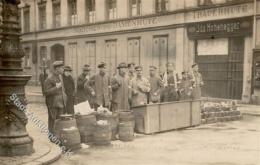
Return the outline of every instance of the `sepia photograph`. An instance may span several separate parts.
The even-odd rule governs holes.
[[[260,165],[260,0],[0,0],[0,165]]]

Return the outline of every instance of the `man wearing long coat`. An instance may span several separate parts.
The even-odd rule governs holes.
[[[117,66],[118,72],[118,74],[114,76],[111,80],[112,95],[112,99],[111,103],[112,109],[113,112],[127,110],[129,110],[130,106],[129,108],[130,88],[129,90],[130,81],[126,74],[127,65],[124,63],[120,63],[118,67]]]
[[[73,69],[69,66],[65,66],[64,69],[63,79],[65,94],[66,92],[67,99],[65,111],[68,114],[74,114],[74,108],[75,92],[75,84],[71,74],[72,70]]]
[[[132,89],[131,98],[131,106],[133,107],[141,105],[143,105],[147,104],[148,97],[147,99],[148,94],[150,91],[150,84],[148,80],[144,77],[143,76],[142,71],[142,67],[140,66],[136,66],[135,69],[137,74],[135,78],[131,81],[131,91]]]
[[[201,88],[204,84],[203,80],[202,79],[201,73],[199,73],[199,69],[197,64],[193,64],[192,67],[193,70],[192,75],[193,76],[192,83],[193,88],[192,95],[192,99],[200,99],[201,97]]]
[[[90,92],[86,87],[85,89],[85,84],[87,84],[90,78],[90,66],[86,64],[87,65],[84,65],[82,70],[83,70],[82,74],[78,77],[77,82],[77,103],[80,103],[88,100],[90,103],[91,96]]]
[[[107,107],[108,109],[110,105],[111,93],[110,79],[108,75],[106,75],[106,64],[102,62],[98,65],[99,71],[99,73],[91,77],[88,83],[88,87],[92,94],[93,101],[94,105],[95,110],[96,109],[100,106]]]
[[[59,118],[59,116],[63,114],[64,113],[65,103],[65,95],[63,94],[62,85],[63,87],[62,80],[63,66],[63,62],[61,61],[55,61],[53,64],[54,71],[53,72],[46,80],[45,83],[45,88],[44,93],[46,97],[46,103],[48,110],[48,128],[50,133],[54,133],[53,127],[54,125],[55,120]]]

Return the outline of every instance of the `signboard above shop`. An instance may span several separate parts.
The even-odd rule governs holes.
[[[249,35],[252,33],[253,29],[253,21],[252,17],[247,17],[243,18],[235,19],[231,19],[216,21],[212,21],[202,22],[192,23],[187,25],[187,29],[188,37],[191,38],[217,38],[221,37],[238,36],[244,36]]]

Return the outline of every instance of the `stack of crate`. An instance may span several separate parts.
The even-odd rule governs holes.
[[[242,116],[239,110],[237,110],[237,105],[234,103],[236,102],[230,101],[225,102],[221,101],[223,102],[206,102],[202,105],[201,112],[201,119],[202,119],[201,123],[203,124],[207,124],[219,122],[225,122],[230,121],[241,120],[242,118]]]

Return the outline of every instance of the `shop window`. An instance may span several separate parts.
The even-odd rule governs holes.
[[[212,55],[228,55],[228,38],[218,38],[216,39],[208,39],[198,40],[197,45],[197,53],[199,56]]]
[[[152,61],[152,65],[157,66],[155,67],[160,68],[157,70],[161,73],[165,71],[165,66],[168,61],[168,36],[155,36],[153,39],[153,46]]]
[[[54,1],[53,4],[53,28],[57,28],[61,26],[60,25],[61,19],[60,21],[61,17],[61,13],[60,2],[58,1]]]
[[[30,7],[26,7],[23,9],[24,21],[24,26],[23,24],[24,33],[29,32],[30,32]]]
[[[30,67],[30,47],[29,49],[28,47],[24,49],[24,67],[26,68]]]
[[[130,8],[129,10],[130,12],[130,16],[137,16],[141,15],[141,0],[130,0],[130,4],[129,2],[130,6],[129,4]]]
[[[117,11],[116,5],[117,1],[115,0],[107,0],[107,15],[109,20],[114,19],[117,17],[117,12],[116,9]]]
[[[43,4],[38,4],[39,14],[39,29],[42,30],[46,28],[46,3],[41,3]]]
[[[47,63],[47,47],[45,46],[41,46],[40,49],[40,65],[42,66],[46,66],[47,65],[46,61]]]
[[[69,24],[72,25],[76,25],[77,23],[77,0],[68,0],[68,5],[69,19]]]
[[[138,65],[140,64],[140,38],[130,38],[132,39],[128,39],[127,52],[127,62],[130,63],[132,62]]]
[[[165,12],[169,10],[169,0],[155,0],[155,7],[156,13],[158,13]]]
[[[86,0],[86,22],[90,23],[94,23],[96,18],[95,9],[95,0]]]

